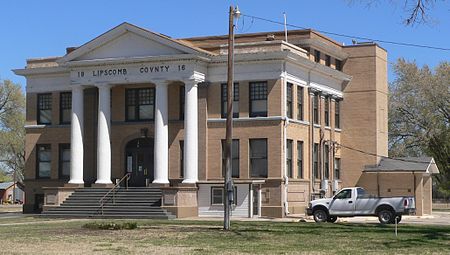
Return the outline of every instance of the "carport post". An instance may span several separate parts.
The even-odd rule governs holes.
[[[377,192],[379,198],[380,196],[380,192],[379,177],[379,169],[377,172]]]

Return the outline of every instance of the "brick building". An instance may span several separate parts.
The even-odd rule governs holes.
[[[221,215],[223,199],[223,162],[222,143],[225,138],[227,36],[216,36],[176,39],[124,23],[81,46],[67,49],[67,54],[61,57],[29,59],[25,68],[13,71],[27,78],[26,149],[26,196],[25,212],[31,212],[45,201],[48,206],[57,206],[75,189],[81,187],[110,187],[127,173],[131,173],[130,186],[160,186],[163,191],[162,206],[179,217]],[[365,166],[378,164],[381,156],[387,156],[387,52],[374,43],[345,46],[312,30],[289,30],[289,43],[283,41],[284,32],[257,33],[236,35],[235,60],[233,157],[233,176],[236,187],[236,200],[232,215],[245,216],[257,215],[279,217],[292,213],[303,213],[311,197],[328,196],[341,187],[356,185]],[[45,200],[48,193],[54,198]]]

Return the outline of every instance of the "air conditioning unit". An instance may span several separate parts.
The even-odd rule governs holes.
[[[329,181],[327,180],[322,180],[321,185],[321,190],[325,191],[326,192],[328,191]]]
[[[339,181],[338,180],[334,180],[333,183],[333,188],[332,186],[333,192],[335,192],[339,191],[340,187],[339,186]]]

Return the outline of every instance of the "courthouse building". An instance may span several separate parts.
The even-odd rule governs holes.
[[[30,212],[50,203],[45,196],[50,190],[59,197],[53,205],[58,205],[75,189],[85,187],[112,187],[117,180],[130,173],[129,185],[138,187],[157,186],[162,190],[162,206],[179,217],[222,215],[226,101],[227,61],[227,36],[211,36],[176,39],[129,24],[123,23],[81,46],[68,48],[65,56],[29,59],[25,68],[13,71],[27,78],[25,201],[24,212]],[[234,114],[232,173],[236,188],[233,216],[261,216],[283,217],[289,214],[302,213],[311,198],[331,195],[341,187],[357,185],[365,166],[378,164],[381,156],[387,156],[387,52],[374,43],[364,43],[346,46],[312,30],[289,30],[288,42],[284,41],[284,31],[236,35],[233,102]]]

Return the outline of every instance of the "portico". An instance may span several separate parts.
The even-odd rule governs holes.
[[[154,168],[148,171],[154,171],[152,183],[164,185],[169,183],[169,149],[168,134],[169,130],[168,89],[173,83],[181,83],[185,85],[184,126],[184,157],[189,159],[184,166],[184,183],[196,183],[198,179],[198,138],[197,85],[205,80],[207,54],[201,50],[193,48],[166,37],[142,29],[125,23],[77,48],[58,60],[58,64],[70,73],[70,88],[72,92],[71,155],[71,167],[69,184],[83,185],[84,131],[83,89],[95,87],[98,89],[97,138],[97,146],[96,150],[97,160],[97,172],[95,185],[112,185],[111,170],[111,106],[116,103],[112,100],[111,89],[116,86],[121,86],[125,87],[136,84],[150,84],[155,88],[154,103],[153,133],[154,145]]]
[[[154,172],[154,184],[169,184],[168,135],[169,124],[168,107],[168,88],[171,83],[169,80],[157,80],[147,82],[155,85],[154,141],[154,169],[149,169]],[[112,184],[111,175],[111,141],[110,137],[111,129],[111,103],[111,88],[115,85],[105,83],[96,85],[98,90],[97,165],[97,178],[94,184],[108,185]],[[184,125],[184,138],[185,144],[184,157],[190,159],[184,166],[184,183],[196,183],[198,179],[198,118],[197,107],[198,103],[197,92],[198,80],[193,79],[182,82],[185,84],[185,101],[184,112],[185,116]],[[83,177],[83,159],[84,153],[83,146],[84,142],[83,131],[83,121],[84,117],[83,104],[83,88],[89,85],[74,85],[72,88],[72,108],[71,141],[71,168],[69,184],[84,184]],[[139,132],[138,128],[135,132]]]

